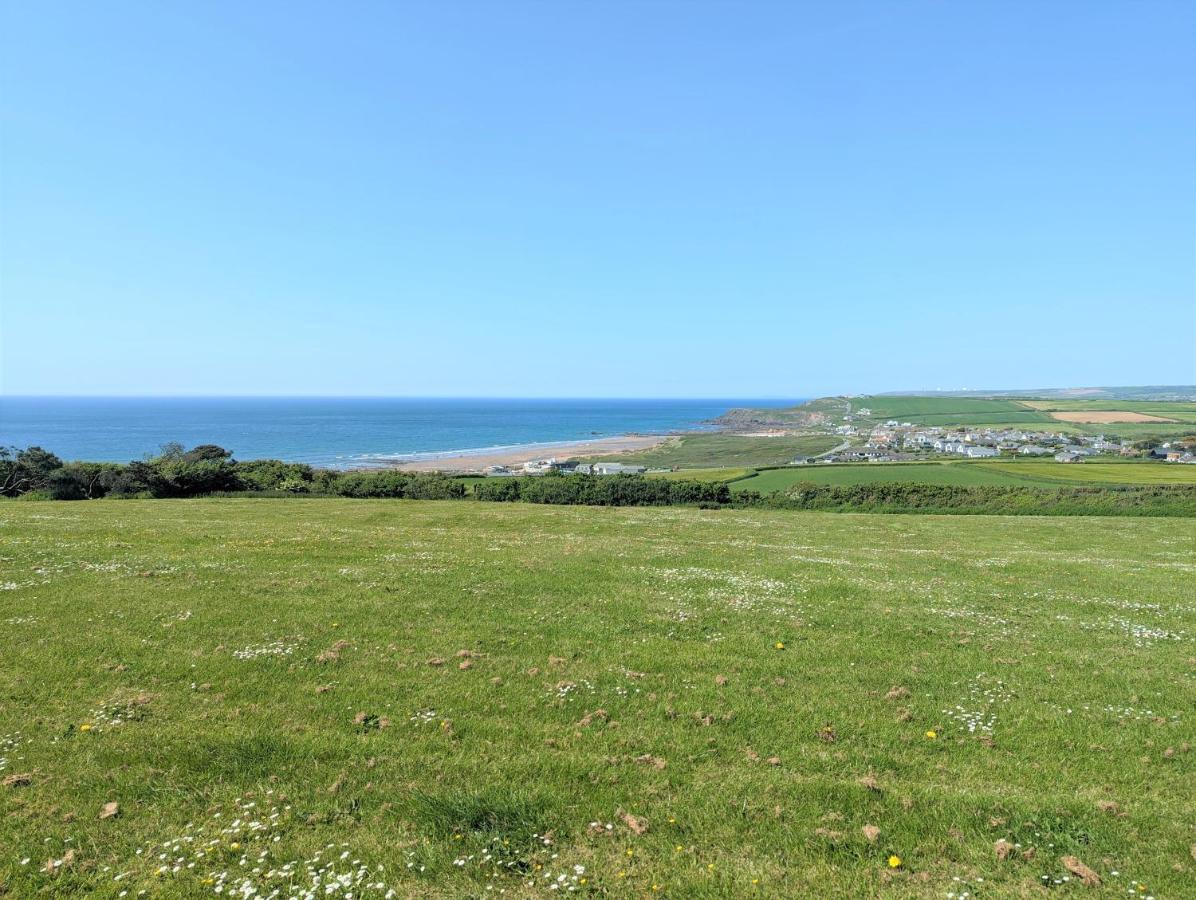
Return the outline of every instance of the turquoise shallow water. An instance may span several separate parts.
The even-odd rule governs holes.
[[[169,440],[186,444],[215,443],[232,450],[239,459],[276,458],[325,466],[348,466],[413,459],[462,451],[581,440],[630,433],[665,433],[706,428],[711,419],[736,406],[790,406],[801,400],[719,399],[499,399],[385,398],[82,398],[0,397],[0,444],[18,446],[40,445],[66,459],[121,461],[140,458]]]

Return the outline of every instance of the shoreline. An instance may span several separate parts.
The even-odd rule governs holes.
[[[526,462],[553,457],[563,459],[579,456],[609,456],[656,447],[677,435],[673,434],[651,435],[626,434],[617,436],[569,441],[549,442],[470,450],[448,451],[427,455],[423,458],[399,460],[377,460],[375,464],[356,467],[364,469],[387,468],[413,472],[478,473],[490,466],[520,467]]]

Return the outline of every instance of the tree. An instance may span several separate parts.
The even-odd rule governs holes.
[[[63,467],[62,459],[36,445],[22,450],[12,447],[0,448],[0,493],[10,497],[36,490],[45,490],[49,487],[51,474]]]
[[[233,453],[217,445],[211,444],[201,444],[182,454],[182,459],[187,462],[218,461],[231,459]]]

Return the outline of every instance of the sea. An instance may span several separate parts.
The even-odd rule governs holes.
[[[541,399],[154,397],[38,397],[0,396],[0,446],[40,446],[67,460],[128,461],[155,454],[163,443],[219,444],[240,459],[272,458],[332,468],[356,468],[489,451],[535,447],[550,452],[554,445],[627,434],[665,434],[712,429],[711,420],[735,407],[787,407],[803,402],[799,399]]]

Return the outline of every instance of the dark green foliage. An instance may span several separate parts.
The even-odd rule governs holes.
[[[725,505],[731,502],[731,494],[727,483],[672,480],[630,475],[602,476],[568,475],[555,477],[498,478],[480,482],[474,486],[474,495],[478,500],[574,505],[625,506],[691,505],[699,504]]]
[[[236,469],[238,477],[247,490],[279,490],[295,493],[305,493],[313,490],[314,470],[308,465],[297,463],[288,463],[277,460],[254,460],[238,463]]]
[[[171,458],[159,461],[155,467],[159,478],[159,486],[154,492],[156,496],[186,497],[224,490],[236,490],[239,486],[235,463],[225,459],[211,459],[189,460],[185,458]]]
[[[340,475],[329,485],[330,492],[341,496],[359,498],[458,499],[465,496],[465,485],[458,480],[441,475],[403,472],[387,470],[374,472],[352,472]]]
[[[1196,516],[1196,485],[1151,485],[1083,487],[1048,489],[1017,486],[968,486],[916,483],[882,483],[851,485],[821,485],[802,483],[782,492],[751,500],[750,505],[762,505],[774,508],[845,511],[957,513],[1016,515],[1117,515]],[[745,495],[740,495],[739,500],[747,505]]]
[[[0,494],[7,496],[14,496],[31,491],[47,491],[50,487],[51,475],[63,465],[61,460],[55,455],[39,447],[35,446],[22,450],[11,447],[0,448]]]

